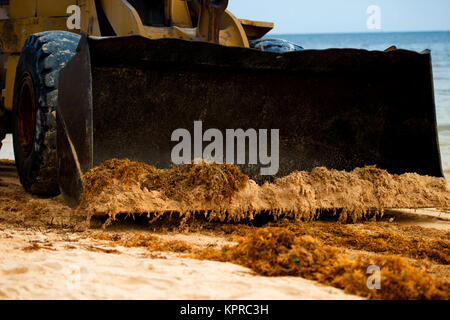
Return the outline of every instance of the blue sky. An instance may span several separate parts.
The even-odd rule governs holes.
[[[272,33],[316,33],[363,32],[374,32],[374,30],[369,30],[366,23],[369,17],[366,11],[369,6],[376,5],[381,9],[381,31],[389,32],[402,31],[423,31],[450,30],[450,0],[312,0],[229,0],[228,9],[239,18],[244,18],[274,22],[276,26]]]

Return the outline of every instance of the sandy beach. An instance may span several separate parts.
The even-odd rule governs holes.
[[[0,258],[0,299],[162,299],[166,300],[189,299],[283,299],[358,299],[358,297],[344,294],[341,290],[319,285],[311,281],[296,277],[271,278],[258,276],[246,268],[227,263],[195,260],[181,257],[175,254],[149,252],[145,249],[135,248],[113,247],[87,239],[81,239],[78,234],[17,228],[12,230],[3,224],[0,239],[0,250],[2,254]],[[40,245],[41,249],[32,249],[34,245]]]
[[[256,275],[249,269],[228,263],[195,260],[173,253],[152,252],[144,248],[129,248],[111,245],[106,241],[92,239],[92,235],[101,232],[98,228],[88,229],[85,224],[85,217],[77,216],[74,211],[65,206],[61,198],[40,199],[25,193],[18,180],[14,165],[0,165],[0,299],[360,299],[355,296],[345,294],[340,290],[297,277],[268,278]],[[201,246],[219,246],[230,243],[223,238],[198,234],[175,234],[160,236],[166,239],[182,240]],[[133,234],[137,232],[152,233],[137,225],[120,228],[120,234]]]
[[[338,315],[340,305],[321,308],[325,301],[347,301],[343,306],[349,314],[348,301],[402,301],[414,303],[399,312],[415,312],[414,301],[450,301],[450,93],[450,1],[381,1],[374,3],[355,1],[340,5],[330,0],[318,3],[211,0],[106,1],[0,0],[0,302],[22,311],[38,313],[38,304],[59,304],[63,301],[110,301],[112,313],[135,311],[113,301],[143,300],[143,311],[153,317],[161,312],[168,319],[233,318],[300,318],[310,304],[316,316],[325,311]],[[16,304],[32,301],[34,308],[16,308]],[[386,309],[365,309],[372,314]]]
[[[144,223],[134,223],[118,224],[105,231],[101,230],[101,222],[94,222],[87,228],[85,217],[68,208],[60,197],[45,199],[38,198],[25,193],[18,180],[13,162],[3,161],[0,170],[0,299],[362,299],[356,296],[347,294],[341,290],[298,277],[262,277],[249,269],[235,264],[194,259],[182,253],[152,251],[147,248],[122,246],[100,238],[103,233],[124,237],[139,234],[154,236],[165,241],[182,241],[199,248],[219,248],[225,245],[234,245],[233,239],[213,232],[154,232]],[[399,225],[417,225],[444,231],[450,231],[450,221],[445,214],[431,209],[423,212],[398,210],[389,214],[387,219],[398,221]],[[446,277],[450,273],[447,266],[442,266]]]

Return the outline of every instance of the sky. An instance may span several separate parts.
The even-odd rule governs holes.
[[[450,30],[450,0],[312,0],[229,0],[228,9],[239,18],[275,22],[275,27],[271,34],[308,33],[335,33],[358,32],[390,32],[413,31],[433,31]],[[374,6],[380,10],[367,12],[369,6],[373,10]]]

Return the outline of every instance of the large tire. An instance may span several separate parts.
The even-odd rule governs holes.
[[[13,141],[16,164],[20,181],[27,192],[42,196],[53,196],[59,194],[59,187],[57,182],[56,139],[56,109],[57,105],[59,72],[74,55],[80,38],[77,34],[60,31],[51,31],[31,35],[26,41],[22,50],[16,72],[12,118]]]
[[[286,40],[278,39],[260,39],[256,40],[250,41],[250,47],[256,49],[263,51],[274,52],[281,52],[279,53],[286,52],[299,51],[304,49],[302,47],[296,44]]]

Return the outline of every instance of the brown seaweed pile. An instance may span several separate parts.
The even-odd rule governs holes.
[[[145,235],[138,233],[130,235],[102,233],[92,236],[96,240],[106,240],[125,247],[143,247],[153,252],[173,252],[183,254],[193,258],[233,263],[247,267],[260,275],[269,276],[298,276],[342,289],[347,293],[371,299],[450,299],[450,285],[447,275],[435,274],[434,268],[443,268],[448,271],[449,251],[448,233],[436,230],[416,230],[429,237],[414,245],[414,239],[392,240],[394,245],[378,243],[374,246],[357,228],[363,227],[369,231],[379,232],[379,224],[369,223],[360,226],[318,222],[279,222],[262,228],[251,227],[246,225],[210,224],[217,231],[221,230],[227,234],[238,236],[236,245],[226,245],[219,248],[208,246],[203,247],[182,241],[165,240],[153,235]],[[380,280],[381,286],[378,290],[370,289],[367,285],[369,265],[380,267]],[[387,223],[382,229],[384,233],[394,238],[401,238],[400,234],[407,231],[400,227]],[[421,249],[422,246],[441,252],[439,257],[433,255],[427,256],[418,255],[411,248]],[[354,243],[350,243],[346,240],[340,241],[339,234],[352,235]],[[365,250],[347,250],[356,247]],[[393,246],[399,246],[400,251]]]
[[[245,266],[260,274],[267,276],[299,276],[342,289],[346,292],[373,299],[450,299],[450,284],[437,278],[424,271],[419,270],[400,257],[388,255],[383,256],[359,254],[355,257],[345,253],[333,246],[326,245],[312,236],[296,236],[294,233],[281,228],[262,228],[251,233],[236,246],[232,247],[225,247],[220,250],[205,250],[198,255],[199,258],[233,263]],[[381,290],[370,290],[367,285],[367,268],[372,265],[380,267],[381,273]]]
[[[83,176],[84,190],[79,210],[85,210],[91,215],[108,213],[113,219],[119,213],[137,214],[142,213],[162,214],[169,212],[179,212],[184,218],[201,211],[209,220],[230,221],[252,220],[260,212],[269,212],[275,217],[290,217],[295,219],[312,220],[325,210],[339,210],[342,221],[347,221],[350,217],[354,222],[371,212],[382,213],[385,208],[450,208],[450,194],[446,179],[419,175],[414,173],[399,175],[393,175],[384,170],[372,167],[358,168],[350,172],[326,169],[322,167],[313,169],[311,172],[299,171],[260,186],[243,174],[237,166],[205,163],[180,166],[174,166],[170,169],[158,169],[144,163],[113,159],[106,162]]]
[[[393,223],[377,221],[354,224],[345,224],[326,221],[294,222],[287,220],[267,223],[264,228],[278,228],[294,233],[297,237],[306,236],[312,236],[326,245],[378,254],[399,255],[409,259],[424,260],[443,265],[450,265],[450,232],[416,226],[403,226]],[[199,227],[191,226],[189,231],[211,231],[219,235],[224,236],[232,240],[245,238],[248,234],[252,233],[259,228],[243,224],[219,224],[213,223],[198,223]],[[175,227],[172,231],[179,232],[179,228]]]

